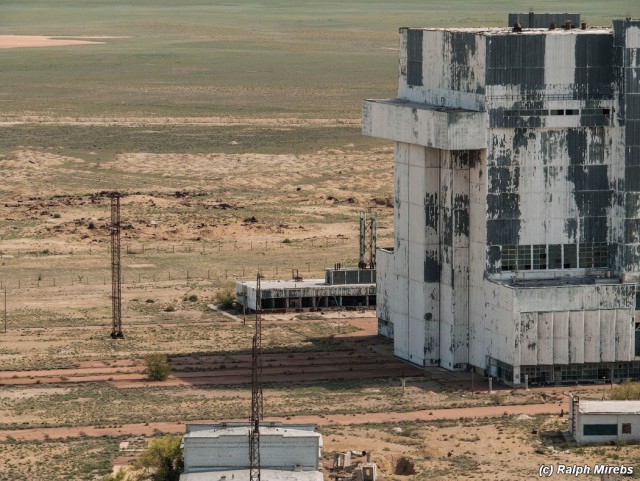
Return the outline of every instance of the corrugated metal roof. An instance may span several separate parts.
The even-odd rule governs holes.
[[[247,437],[250,429],[249,425],[240,427],[232,427],[224,429],[199,430],[190,432],[184,435],[184,438],[216,438],[222,436],[239,436],[245,438]],[[274,427],[266,427],[260,426],[260,433],[261,437],[268,436],[297,437],[321,437],[321,434],[307,430],[278,428]]]
[[[580,400],[579,405],[579,412],[582,414],[640,414],[640,401],[607,401],[585,400]]]

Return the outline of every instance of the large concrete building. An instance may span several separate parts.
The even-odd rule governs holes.
[[[366,100],[363,107],[363,133],[395,141],[394,177],[395,205],[395,246],[377,251],[377,304],[380,332],[393,337],[396,356],[422,366],[441,366],[451,370],[477,369],[512,384],[522,384],[527,374],[531,383],[640,378],[640,329],[634,318],[640,273],[640,20],[615,20],[612,28],[494,28],[401,28],[399,97],[391,100]]]

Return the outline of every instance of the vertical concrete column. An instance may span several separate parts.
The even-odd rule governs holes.
[[[443,151],[441,156],[440,209],[441,277],[440,284],[440,325],[441,365],[449,369],[465,369],[468,362],[469,298],[469,236],[470,214],[469,190],[470,178],[469,166],[479,161],[480,156],[478,151]]]

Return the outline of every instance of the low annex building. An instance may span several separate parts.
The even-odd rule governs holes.
[[[179,481],[249,481],[249,439],[250,423],[238,423],[206,424],[188,424],[183,438],[184,456],[184,471]],[[272,422],[263,422],[260,427],[260,445],[261,479],[265,481],[291,480],[298,481],[322,481],[323,477],[320,468],[321,451],[323,444],[321,434],[316,432],[316,425],[297,425]]]
[[[640,20],[614,20],[612,28],[590,28],[575,15],[548,16],[535,14],[514,16],[520,24],[506,28],[401,28],[398,98],[363,102],[362,133],[394,141],[394,245],[377,251],[377,311],[380,333],[394,338],[395,355],[420,366],[440,366],[450,370],[475,369],[511,384],[522,384],[528,374],[531,384],[640,378],[640,319],[636,319],[640,278]]]
[[[640,441],[640,401],[615,401],[581,400],[576,396],[570,394],[569,413],[569,431],[577,443],[596,443],[623,440],[624,441]]]
[[[342,268],[335,269],[326,269],[325,279],[295,279],[287,281],[273,280],[261,280],[261,310],[275,312],[332,309],[359,308],[374,308],[376,304],[376,269]],[[236,303],[248,311],[256,311],[256,299],[257,281],[237,281],[236,286]]]

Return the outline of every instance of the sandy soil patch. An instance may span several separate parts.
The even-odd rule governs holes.
[[[84,40],[79,40],[65,39],[57,37],[39,36],[13,35],[0,35],[0,49],[22,48],[33,47],[42,47],[65,46],[75,45],[96,44],[102,44],[105,42],[99,42]]]
[[[0,392],[0,399],[24,399],[33,397],[54,395],[57,394],[65,394],[69,392],[69,389],[63,388],[50,388],[32,389],[27,391],[23,390],[6,390],[6,388]]]

